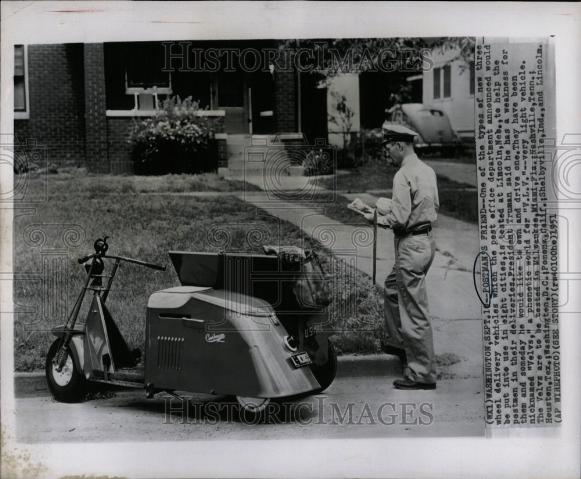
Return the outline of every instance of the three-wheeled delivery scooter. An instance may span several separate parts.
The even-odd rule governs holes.
[[[182,286],[154,292],[149,298],[145,321],[145,354],[130,349],[106,306],[117,270],[122,262],[165,271],[165,267],[133,259],[106,254],[109,248],[106,237],[94,242],[95,253],[78,260],[87,269],[87,278],[66,324],[51,330],[57,338],[50,348],[46,359],[46,378],[54,398],[65,403],[83,400],[88,382],[144,388],[149,399],[159,392],[185,392],[235,396],[243,410],[257,413],[265,409],[271,399],[288,397],[323,391],[335,378],[337,363],[336,352],[325,331],[327,301],[321,301],[312,293],[312,285],[322,284],[315,265],[322,269],[315,253],[294,248],[265,247],[266,254],[169,252]],[[92,291],[92,300],[84,324],[77,320],[87,291]],[[104,274],[105,260],[115,261],[109,274]]]

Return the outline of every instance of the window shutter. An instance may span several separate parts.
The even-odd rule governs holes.
[[[25,71],[25,62],[24,45],[15,45],[14,68],[14,111],[19,112],[26,112],[26,94]]]
[[[440,98],[441,82],[441,72],[440,74],[441,68],[437,67],[439,68],[434,68],[433,73],[433,98],[436,99]]]
[[[447,98],[451,97],[451,65],[447,64],[449,65],[447,65],[443,67],[444,77],[444,87],[443,98]]]

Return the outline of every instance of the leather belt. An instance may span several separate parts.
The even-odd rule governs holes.
[[[431,225],[423,228],[414,230],[408,234],[416,236],[414,235],[428,234],[432,229]]]
[[[413,230],[409,230],[405,232],[400,233],[396,233],[397,238],[398,237],[403,237],[411,235],[414,236],[418,235],[427,234],[432,230],[431,224],[427,223],[429,224],[417,225]]]

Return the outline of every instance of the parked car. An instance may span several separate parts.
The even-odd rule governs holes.
[[[451,123],[445,111],[439,108],[418,103],[408,103],[406,104],[399,104],[385,111],[387,121],[396,124],[400,124],[408,126],[420,135],[416,138],[415,145],[417,148],[450,152],[456,152],[461,146],[461,141],[459,137],[452,127]]]

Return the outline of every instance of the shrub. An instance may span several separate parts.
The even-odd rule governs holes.
[[[197,173],[217,170],[217,154],[215,142],[213,138],[214,134],[207,119],[199,114],[199,104],[190,97],[183,100],[178,96],[166,99],[161,109],[152,117],[135,122],[130,134],[129,141],[133,148],[133,159],[136,173],[147,174],[188,173]]]
[[[313,150],[307,153],[303,163],[305,176],[329,175],[334,173],[334,168],[333,159],[327,150],[320,149],[318,150]]]
[[[383,155],[383,132],[381,128],[377,128],[373,129],[361,130],[360,140],[362,149],[366,158],[370,157],[375,158],[381,158]]]
[[[337,167],[340,169],[356,169],[363,165],[363,158],[358,151],[351,147],[349,148],[338,149],[337,154]]]
[[[348,135],[347,147],[337,148],[337,168],[342,169],[356,169],[373,161],[378,160],[382,161],[384,157],[382,144],[383,136],[382,131],[379,127],[375,129],[363,129],[358,132],[353,132]]]

